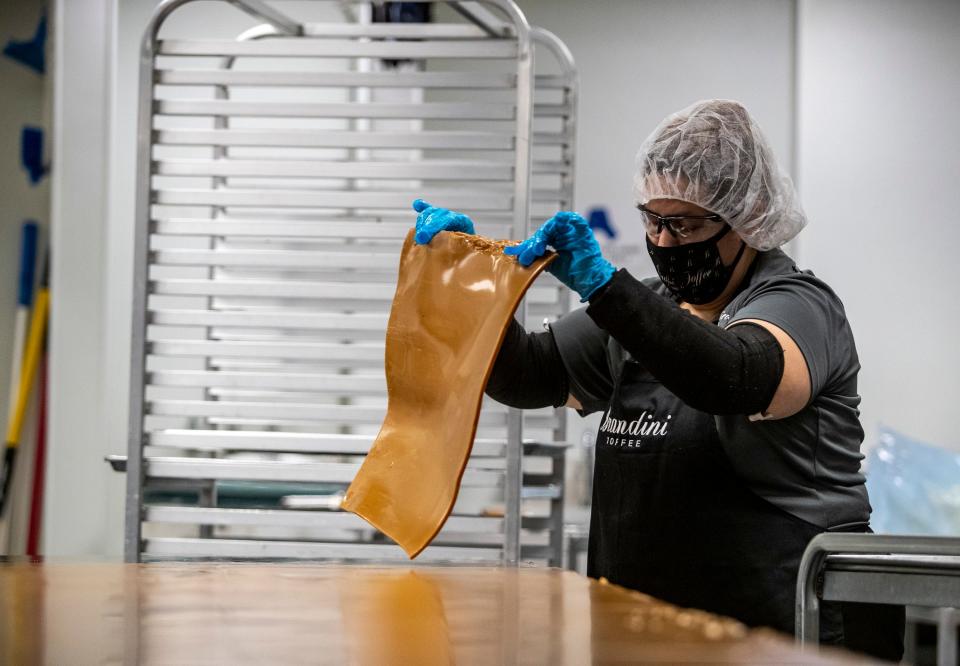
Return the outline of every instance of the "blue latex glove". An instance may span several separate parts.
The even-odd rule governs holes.
[[[585,302],[598,288],[607,283],[615,272],[615,268],[604,257],[587,220],[575,212],[559,212],[546,222],[529,238],[518,245],[504,248],[504,254],[517,256],[519,263],[528,267],[535,259],[544,255],[548,245],[557,251],[557,258],[547,267],[548,271],[581,296],[581,302]]]
[[[464,214],[443,208],[433,206],[421,199],[416,199],[413,203],[413,209],[419,213],[416,221],[414,241],[418,244],[428,244],[439,231],[457,231],[471,234],[475,233],[472,220]]]

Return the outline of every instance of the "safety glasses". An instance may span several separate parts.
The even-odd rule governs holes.
[[[658,237],[664,227],[674,238],[685,240],[706,238],[716,233],[724,223],[723,218],[716,214],[712,214],[700,216],[661,216],[649,210],[643,204],[638,204],[637,209],[641,212],[646,233],[652,238]]]

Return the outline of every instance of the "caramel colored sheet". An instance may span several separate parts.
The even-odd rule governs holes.
[[[697,611],[686,610],[566,571],[538,568],[390,568],[234,563],[0,565],[0,665],[138,664],[143,665],[352,664],[381,666],[419,664],[547,664],[559,666],[593,664],[862,664],[870,662],[846,652],[799,653],[790,638],[765,630],[750,630],[735,621]]]
[[[388,408],[384,423],[362,466],[345,495],[342,508],[357,514],[398,543],[412,559],[433,540],[452,510],[474,439],[484,387],[508,324],[523,294],[554,255],[542,258],[526,269],[501,250],[511,241],[496,241],[457,232],[440,232],[429,245],[415,245],[411,229],[402,249],[398,282],[387,329],[385,369],[388,392]]]

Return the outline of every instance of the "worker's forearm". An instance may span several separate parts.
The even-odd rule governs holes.
[[[668,389],[690,406],[712,414],[755,414],[768,407],[783,374],[782,350],[773,335],[761,327],[748,323],[726,330],[693,316],[633,278],[626,270],[620,270],[591,298],[587,313]]]
[[[488,381],[486,393],[499,402],[516,408],[537,408],[550,406],[559,407],[566,402],[568,395],[568,381],[563,363],[551,332],[528,333],[516,320],[512,318]]]

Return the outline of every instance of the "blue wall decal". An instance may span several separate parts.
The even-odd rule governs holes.
[[[33,37],[27,41],[10,40],[3,50],[3,54],[41,74],[45,74],[45,47],[47,32],[47,24],[46,13],[41,18]]]
[[[596,207],[589,210],[587,216],[588,221],[591,228],[596,233],[598,230],[604,232],[609,238],[614,239],[617,237],[617,232],[611,222],[606,209],[602,207]]]
[[[21,163],[28,173],[31,184],[36,185],[49,170],[43,165],[43,148],[44,134],[42,129],[37,127],[25,126],[21,134]]]

